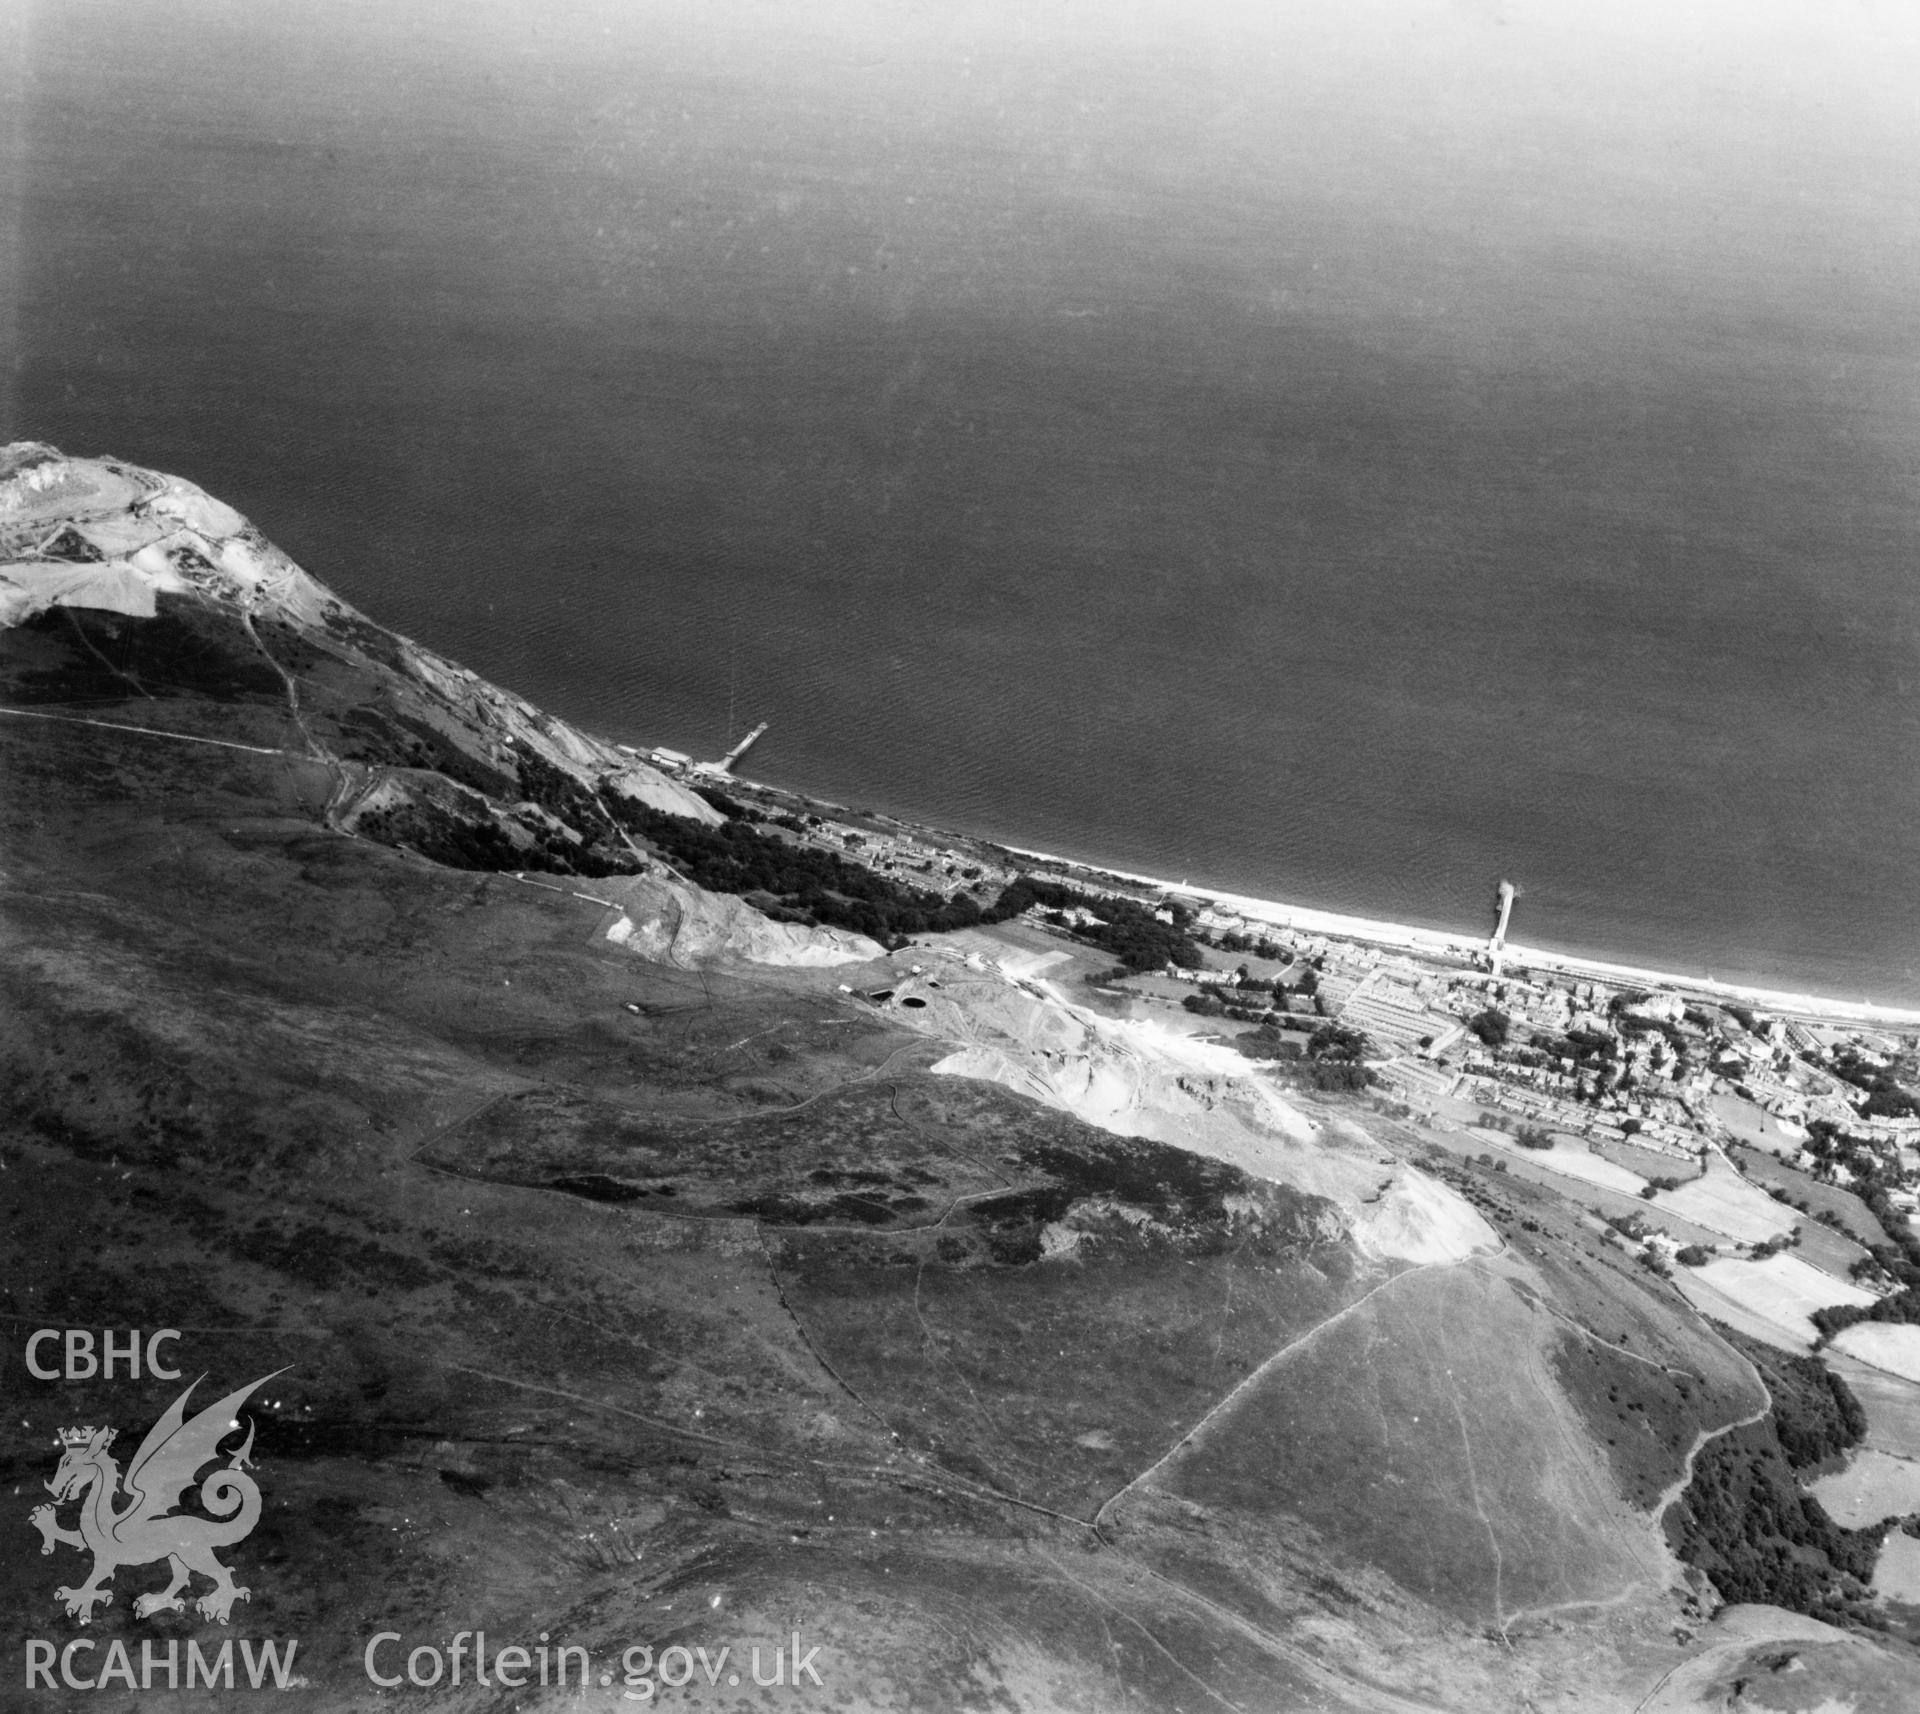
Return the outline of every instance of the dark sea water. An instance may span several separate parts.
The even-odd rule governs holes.
[[[772,722],[747,771],[822,796],[1173,878],[1427,925],[1483,926],[1500,876],[1520,883],[1517,940],[1848,997],[1920,1003],[1920,530],[1911,39],[1827,41],[1800,12],[1737,53],[1691,39],[1577,38],[1521,11],[1498,33],[1477,8],[1382,7],[1206,34],[1145,6],[1040,28],[1020,9],[878,5],[801,9],[712,6],[353,8],[41,5],[16,24],[0,330],[13,329],[0,430],[181,472],[237,505],[310,570],[374,616],[597,731],[711,755],[759,719]]]

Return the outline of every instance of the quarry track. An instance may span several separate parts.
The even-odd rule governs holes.
[[[796,1450],[692,1428],[583,1393],[465,1364],[447,1363],[448,1371],[552,1398],[641,1424],[666,1436],[765,1461],[769,1465],[788,1469],[803,1468],[854,1480],[892,1483],[941,1497],[1016,1508],[1085,1531],[1086,1522],[1038,1503],[943,1471],[935,1475],[905,1462],[906,1455],[891,1447],[877,1462],[822,1458]],[[842,1380],[839,1385],[864,1408],[871,1410]],[[828,1374],[838,1381],[830,1367],[813,1352]]]
[[[1805,1628],[1795,1622],[1800,1616],[1782,1612],[1782,1621],[1773,1637],[1751,1634],[1713,1645],[1671,1666],[1633,1707],[1630,1714],[1646,1714],[1662,1705],[1663,1696],[1674,1679],[1684,1680],[1680,1694],[1687,1700],[1664,1703],[1668,1714],[1689,1714],[1708,1705],[1695,1697],[1725,1668],[1770,1642],[1815,1641],[1832,1634],[1823,1626],[1817,1633],[1809,1628],[1819,1621],[1804,1621]],[[1840,1702],[1822,1702],[1821,1708],[1840,1708]]]
[[[259,746],[119,722],[8,707],[0,707],[0,715],[76,724],[228,749],[261,755],[289,757],[299,760],[313,759],[279,747]]]
[[[64,609],[70,630],[95,660],[114,677],[129,685],[142,699],[157,701],[134,674],[114,664],[94,642],[75,617],[73,608]]]
[[[419,1157],[428,1148],[454,1134],[504,1100],[515,1091],[501,1090],[486,1096],[452,1119],[445,1122],[427,1134],[407,1156],[409,1163],[423,1165],[437,1171],[449,1171],[429,1162],[420,1162]],[[470,1175],[449,1172],[449,1175],[472,1182],[493,1182],[473,1179]]]
[[[939,1497],[1010,1506],[1085,1531],[1086,1521],[984,1485],[882,1463],[830,1460],[685,1428],[587,1395],[465,1365],[448,1365],[455,1372],[631,1420],[673,1436],[724,1451],[764,1460],[772,1467],[803,1467],[856,1480],[889,1482]],[[1183,1605],[1199,1610],[1305,1678],[1327,1694],[1377,1714],[1452,1714],[1444,1705],[1407,1697],[1331,1668],[1312,1654],[1120,1549],[1117,1560],[1166,1590]],[[1042,1550],[1041,1554],[1062,1578],[1142,1635],[1152,1647],[1214,1703],[1238,1714],[1252,1714],[1205,1680],[1137,1617],[1070,1572],[1058,1559]]]
[[[1220,1399],[1152,1464],[1137,1474],[1100,1504],[1093,1515],[1092,1526],[1104,1541],[1103,1524],[1109,1510],[1156,1473],[1291,1354],[1402,1281],[1452,1263],[1428,1263],[1415,1266],[1380,1283],[1330,1317],[1288,1341],[1257,1366]]]
[[[1122,1552],[1123,1562],[1143,1572],[1186,1604],[1197,1607],[1277,1660],[1283,1661],[1324,1691],[1367,1706],[1381,1714],[1456,1714],[1444,1705],[1412,1699],[1328,1667],[1309,1652],[1287,1642],[1193,1588]],[[1220,1703],[1239,1712],[1236,1705],[1183,1666],[1181,1670]],[[1094,1593],[1050,1557],[1046,1556],[1064,1578],[1089,1593]],[[1128,1616],[1165,1654],[1164,1645]]]
[[[254,624],[251,605],[240,611],[241,622],[255,649],[279,677],[285,688],[290,718],[307,746],[310,757],[338,769],[340,760],[317,741],[307,726],[300,706],[297,682],[292,673],[279,662],[260,637]]]
[[[943,1498],[1014,1508],[1093,1535],[1127,1569],[1150,1579],[1185,1606],[1201,1611],[1306,1679],[1327,1695],[1377,1714],[1450,1714],[1443,1705],[1404,1696],[1342,1672],[1126,1550],[1105,1541],[1087,1520],[942,1470],[937,1474],[904,1465],[897,1449],[876,1462],[831,1459],[689,1428],[581,1393],[466,1365],[449,1365],[455,1372],[624,1418],[665,1434],[734,1455],[764,1460],[771,1468],[806,1468],[859,1481],[891,1483]],[[1133,1629],[1212,1702],[1237,1714],[1252,1714],[1210,1683],[1135,1615],[1074,1574],[1052,1554],[1040,1551],[1061,1577]],[[883,1416],[840,1376],[817,1349],[781,1293],[781,1302],[806,1348],[825,1373],[892,1438]],[[768,1257],[769,1274],[778,1292],[780,1278]]]
[[[1047,1554],[1048,1561],[1061,1579],[1079,1589],[1101,1607],[1139,1632],[1163,1658],[1211,1699],[1236,1714],[1247,1714],[1246,1710],[1209,1684],[1169,1650],[1139,1618],[1127,1612],[1084,1581],[1076,1577],[1055,1559]],[[1191,1596],[1191,1592],[1183,1589],[1181,1593]]]

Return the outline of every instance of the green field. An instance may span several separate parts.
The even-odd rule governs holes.
[[[1825,1184],[1765,1150],[1739,1144],[1728,1152],[1743,1174],[1764,1187],[1781,1189],[1795,1207],[1804,1204],[1812,1210],[1834,1216],[1857,1245],[1886,1246],[1892,1241],[1861,1198],[1841,1188]],[[1849,1259],[1861,1253],[1857,1247],[1849,1250]]]

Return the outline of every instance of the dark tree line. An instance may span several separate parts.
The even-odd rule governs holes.
[[[451,867],[490,871],[535,870],[592,877],[636,872],[642,865],[630,840],[643,841],[683,878],[709,891],[750,896],[775,919],[845,929],[895,947],[909,938],[1009,920],[1037,906],[1060,913],[1082,910],[1095,920],[1069,927],[1073,937],[1109,953],[1122,973],[1200,964],[1202,954],[1191,935],[1192,913],[1179,905],[1166,907],[1170,923],[1142,901],[1099,895],[1028,875],[1015,878],[990,905],[962,892],[951,897],[898,882],[835,852],[791,842],[757,821],[742,804],[717,788],[698,788],[701,796],[727,819],[716,826],[663,811],[618,793],[596,791],[523,744],[514,746],[515,781],[503,782],[579,836],[578,842],[522,811],[518,818],[532,844],[521,845],[502,828],[494,805],[476,805],[473,815],[421,804],[372,814],[361,823],[369,833]],[[801,827],[794,818],[782,816],[776,824]]]
[[[628,833],[643,839],[685,879],[709,891],[769,898],[776,918],[845,929],[893,946],[914,935],[942,932],[1010,919],[1036,901],[1013,884],[987,907],[963,893],[949,900],[930,891],[903,885],[830,851],[794,844],[739,816],[712,826],[615,795],[606,810]]]
[[[1836,1622],[1877,1624],[1867,1591],[1887,1525],[1852,1531],[1835,1524],[1818,1502],[1801,1488],[1802,1475],[1860,1444],[1866,1433],[1865,1412],[1844,1380],[1814,1358],[1787,1355],[1721,1326],[1716,1330],[1755,1364],[1773,1405],[1767,1419],[1715,1439],[1700,1451],[1691,1485],[1669,1515],[1667,1532],[1684,1559],[1707,1572],[1728,1602],[1766,1602]]]
[[[1198,964],[1201,954],[1186,932],[1191,916],[1173,906],[1173,923],[1161,922],[1148,904],[1093,894],[1031,876],[1019,876],[986,906],[964,892],[950,897],[897,882],[834,852],[791,843],[736,813],[715,827],[616,796],[594,801],[627,831],[643,839],[688,880],[710,891],[770,897],[792,920],[847,929],[893,946],[913,936],[1007,921],[1037,906],[1063,913],[1082,909],[1098,920],[1069,929],[1075,938],[1106,952],[1128,971],[1156,970],[1171,962]],[[718,791],[702,794],[725,815],[742,807]]]
[[[1497,1009],[1487,1008],[1468,1020],[1468,1029],[1488,1047],[1498,1048],[1506,1044],[1509,1038],[1511,1026],[1508,1017]]]
[[[1062,884],[1022,875],[1007,887],[1001,902],[1017,895],[1025,900],[1011,916],[1036,904],[1061,912],[1084,909],[1100,920],[1070,930],[1074,937],[1109,953],[1132,971],[1162,970],[1169,963],[1185,968],[1199,967],[1203,955],[1191,935],[1192,914],[1178,903],[1164,907],[1173,921],[1162,922],[1151,905],[1127,898],[1087,894]]]
[[[1893,1243],[1868,1245],[1872,1268],[1890,1277],[1899,1289],[1867,1306],[1828,1306],[1814,1311],[1811,1318],[1825,1340],[1857,1322],[1867,1321],[1896,1324],[1920,1324],[1920,1242],[1902,1211],[1891,1204],[1889,1192],[1898,1187],[1898,1180],[1872,1146],[1850,1137],[1828,1121],[1811,1122],[1808,1147],[1825,1166],[1845,1165],[1853,1178],[1853,1187]],[[1856,1274],[1866,1265],[1856,1264]]]
[[[1869,1094],[1862,1112],[1871,1117],[1908,1117],[1920,1111],[1920,1102],[1900,1084],[1888,1069],[1870,1065],[1850,1051],[1843,1051],[1832,1062],[1831,1068],[1836,1075]]]

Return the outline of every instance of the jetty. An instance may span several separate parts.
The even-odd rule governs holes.
[[[768,729],[769,723],[763,721],[751,730],[718,761],[697,764],[695,772],[708,775],[723,775],[729,773],[733,767]]]
[[[1488,952],[1492,974],[1498,977],[1505,946],[1505,942],[1516,890],[1510,881],[1502,878],[1498,887],[1498,915],[1496,927],[1489,943]]]

